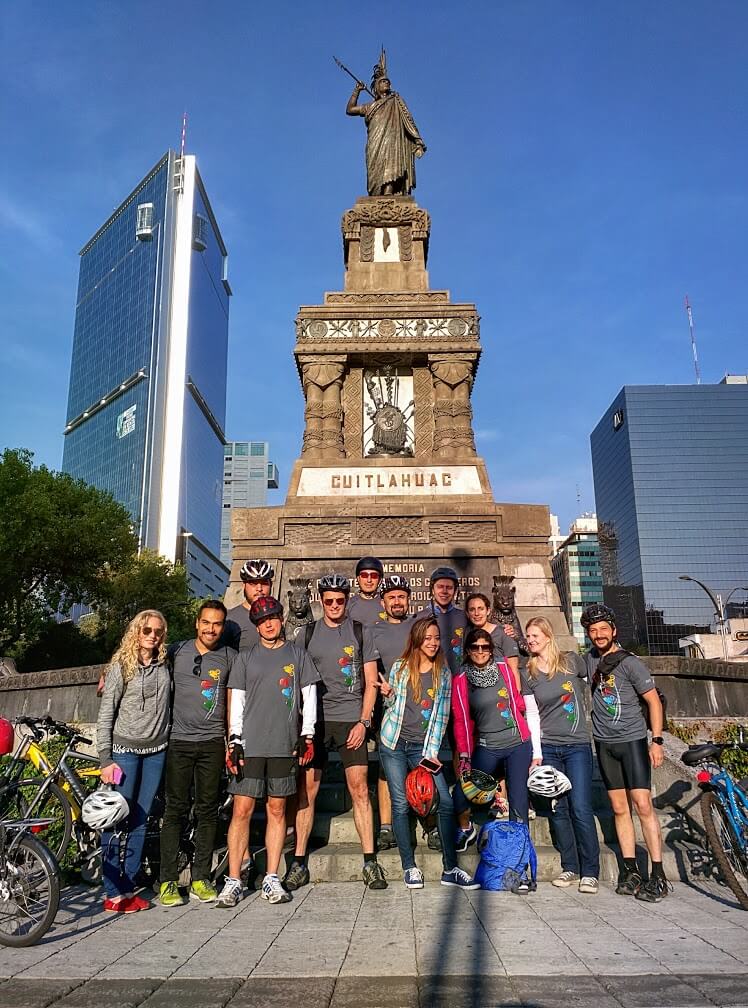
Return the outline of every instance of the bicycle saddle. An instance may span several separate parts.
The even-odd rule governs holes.
[[[721,752],[721,747],[711,742],[703,744],[692,746],[682,754],[681,759],[687,766],[694,766],[702,762],[709,761],[717,761]]]

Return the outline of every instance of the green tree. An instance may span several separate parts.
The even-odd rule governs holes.
[[[134,557],[119,570],[110,572],[102,589],[102,601],[96,608],[99,625],[98,635],[108,658],[118,645],[130,620],[142,609],[156,609],[162,612],[167,620],[169,642],[194,636],[195,617],[200,601],[190,594],[186,568],[180,564],[174,564],[151,550],[143,550],[139,556]]]
[[[100,599],[106,571],[120,568],[135,555],[137,547],[129,513],[112,496],[66,474],[54,472],[43,466],[34,467],[32,453],[23,449],[6,449],[0,456],[0,652],[19,654],[37,641],[53,614],[79,603],[95,605]]]

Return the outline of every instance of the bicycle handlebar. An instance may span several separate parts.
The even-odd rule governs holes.
[[[48,715],[42,718],[26,716],[16,719],[16,724],[29,728],[36,741],[40,740],[43,733],[62,735],[72,741],[92,745],[93,741],[87,738],[65,723],[56,721]]]

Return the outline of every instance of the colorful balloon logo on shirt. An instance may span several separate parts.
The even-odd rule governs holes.
[[[433,710],[435,693],[434,688],[428,688],[426,697],[423,698],[420,704],[421,722],[421,727],[424,731],[428,729],[429,721]]]
[[[347,688],[351,689],[353,685],[353,677],[352,662],[354,651],[353,646],[347,646],[343,648],[343,655],[338,662]]]
[[[456,656],[461,657],[462,651],[462,644],[463,628],[459,627],[454,630],[454,635],[450,642],[451,649]]]
[[[506,728],[512,728],[516,727],[516,723],[512,715],[509,703],[509,695],[506,687],[502,687],[496,692],[499,699],[496,705],[501,717],[506,723]]]
[[[294,697],[293,678],[295,674],[295,667],[292,663],[283,667],[285,676],[280,678],[278,683],[287,706],[290,710],[293,706],[294,702]]]
[[[567,680],[561,684],[561,701],[564,712],[565,711],[567,719],[571,724],[572,730],[576,730],[578,719],[578,713],[576,701],[571,681]]]
[[[217,702],[217,697],[221,672],[219,669],[208,669],[207,674],[208,678],[201,680],[200,684],[203,701],[202,706],[206,711],[208,716],[212,713],[216,706]]]

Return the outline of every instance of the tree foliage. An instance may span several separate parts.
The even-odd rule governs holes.
[[[33,466],[33,455],[28,451],[6,449],[0,456],[0,652],[17,653],[38,640],[53,615],[78,603],[94,605],[102,601],[107,572],[123,568],[135,556],[137,545],[128,511],[109,494],[64,474]]]

